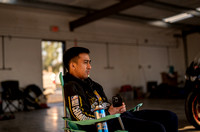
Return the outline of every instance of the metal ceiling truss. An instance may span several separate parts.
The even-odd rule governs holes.
[[[115,14],[121,11],[134,6],[144,3],[145,2],[150,0],[122,0],[118,3],[103,9],[95,12],[93,13],[78,19],[74,21],[71,21],[70,24],[70,30],[72,31],[76,28],[88,23],[102,18],[105,17]]]
[[[143,4],[150,7],[157,8],[163,10],[169,10],[177,13],[184,12],[190,10],[197,10],[193,8],[190,8],[182,6],[171,4],[159,1],[149,1],[151,2],[147,2]]]
[[[130,15],[118,13],[121,11],[128,8],[141,4],[152,7],[164,10],[168,10],[173,11],[177,13],[181,13],[190,10],[195,10],[194,8],[190,8],[182,6],[175,5],[167,3],[151,0],[141,0],[136,2],[133,0],[122,0],[122,1],[116,4],[106,8],[98,11],[94,10],[92,10],[94,13],[88,15],[80,18],[76,20],[70,22],[70,31],[72,31],[76,28],[89,23],[91,22],[107,16],[112,15],[114,15],[110,17],[121,19],[141,22],[147,24],[151,24],[151,22],[155,21],[159,21],[161,22],[163,20],[153,18],[149,18],[137,16]],[[176,28],[182,30],[191,30],[195,29],[199,30],[200,27],[195,25],[178,23],[165,23],[165,27]]]
[[[156,21],[163,21],[158,19],[153,18],[149,18],[131,15],[130,15],[119,13],[121,11],[141,4],[142,5],[148,6],[164,10],[168,10],[173,11],[177,13],[180,12],[180,13],[189,10],[195,10],[192,8],[190,8],[171,4],[153,0],[122,0],[118,3],[108,7],[101,10],[97,10],[93,9],[74,6],[69,5],[65,5],[56,3],[40,1],[36,0],[18,0],[13,3],[6,3],[9,4],[28,7],[44,9],[59,11],[69,12],[81,14],[86,15],[86,16],[80,18],[69,23],[70,29],[72,31],[76,28],[84,25],[104,17],[108,17],[108,16],[112,18],[126,20],[134,21],[146,24],[148,24],[152,25],[151,22]],[[199,25],[195,25],[178,23],[165,23],[165,27],[166,26],[170,28],[176,28],[189,33],[198,32],[200,31],[200,27]]]

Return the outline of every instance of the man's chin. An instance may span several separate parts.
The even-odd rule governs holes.
[[[86,76],[82,77],[85,79],[89,78],[90,75],[88,75]]]

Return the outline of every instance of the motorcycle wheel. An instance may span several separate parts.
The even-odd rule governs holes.
[[[200,102],[199,98],[200,94],[196,92],[192,91],[194,92],[190,92],[187,97],[186,99],[185,106],[185,111],[187,119],[191,125],[192,124],[196,129],[200,129]]]

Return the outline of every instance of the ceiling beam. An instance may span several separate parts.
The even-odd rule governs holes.
[[[143,4],[150,7],[157,8],[163,10],[168,10],[172,11],[176,13],[184,12],[190,10],[197,10],[195,8],[191,8],[183,6],[172,4],[164,2],[158,1],[150,1]]]
[[[88,9],[87,8],[75,6],[69,5],[59,4],[61,3],[50,2],[34,0],[17,0],[13,2],[3,2],[0,0],[0,6],[11,6],[26,7],[31,8],[42,9],[54,11],[68,12],[78,14],[83,14],[83,15],[87,13],[88,11]]]
[[[147,1],[150,1],[148,0],[122,0],[118,3],[103,9],[96,12],[80,18],[76,20],[72,21],[69,23],[70,27],[70,31],[72,31],[76,28],[89,23],[94,21],[108,16],[111,15],[115,14],[125,9],[141,4]]]
[[[178,23],[167,23],[161,20],[162,19],[150,18],[137,16],[124,14],[118,13],[118,14],[110,16],[111,18],[124,20],[137,22],[149,25],[154,26],[165,28],[173,28],[175,29],[189,31],[195,29],[199,29],[200,27],[199,25],[186,24],[177,22]]]
[[[59,4],[55,3],[51,3],[42,1],[30,0],[19,0],[13,3],[8,3],[0,4],[0,6],[4,5],[17,6],[22,6],[26,7],[43,9],[50,10],[58,11],[75,13],[84,15],[88,13],[88,9],[91,12],[95,13],[99,11],[99,10],[85,8],[83,7],[79,7],[68,5]],[[193,31],[193,29],[198,29],[198,31],[200,27],[199,25],[195,25],[178,23],[164,23],[164,25],[151,24],[153,23],[151,22],[159,21],[157,22],[161,22],[163,21],[158,19],[152,18],[147,18],[138,16],[130,15],[119,13],[115,13],[114,15],[110,15],[109,18],[118,19],[124,20],[137,22],[150,25],[153,26],[163,27],[170,28],[175,28],[180,30],[189,31]],[[159,5],[154,4],[150,5],[155,8],[157,7],[155,5],[159,8],[159,6],[160,5],[164,5],[162,7],[163,10],[167,9],[166,3],[163,4],[163,2],[162,3],[158,2],[149,1],[142,4],[149,5],[150,7],[149,3],[159,3]],[[180,7],[180,11],[181,9],[185,10],[187,8],[183,7]],[[174,7],[171,3],[170,6],[170,11],[172,7]],[[120,0],[122,1],[124,0]]]
[[[200,33],[200,27],[195,27],[197,28],[193,28],[188,30],[182,30],[182,32],[183,36],[185,36],[195,33]]]

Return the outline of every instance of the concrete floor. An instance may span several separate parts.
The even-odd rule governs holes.
[[[16,112],[15,115],[15,119],[9,120],[0,121],[0,132],[63,132],[64,122],[62,119],[63,113],[63,103],[51,103],[47,105],[51,108],[44,109],[34,110],[27,112]],[[174,112],[178,115],[179,121],[179,131],[182,132],[200,132],[200,130],[195,130],[195,128],[189,124],[185,116],[184,109],[184,99],[144,99],[140,100],[133,100],[125,101],[128,110],[130,108],[141,102],[144,104],[141,108],[142,109],[163,109],[170,110]]]

